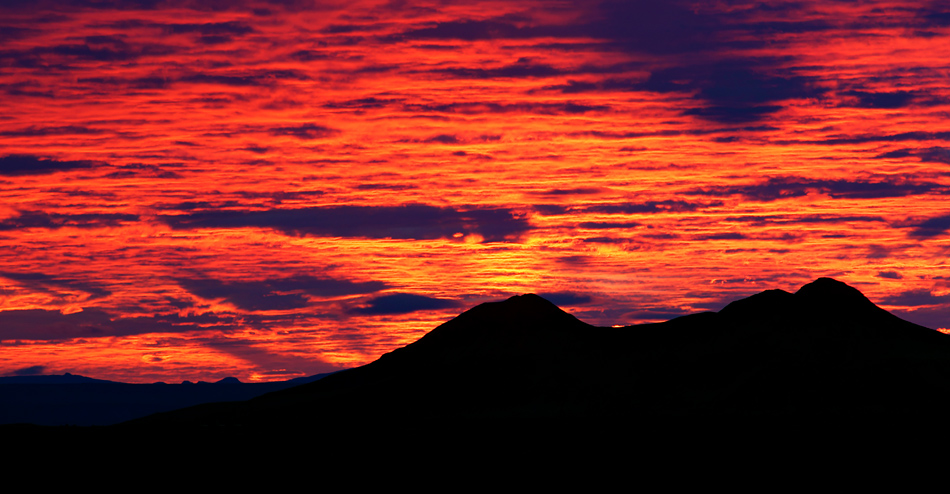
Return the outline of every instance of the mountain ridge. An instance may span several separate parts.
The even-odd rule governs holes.
[[[820,278],[793,293],[773,289],[730,303],[721,311],[692,314],[660,323],[615,328],[597,327],[583,322],[539,296],[530,294],[475,306],[429,332],[425,336],[362,367],[341,371],[320,381],[261,396],[242,404],[208,406],[151,417],[135,424],[196,424],[241,427],[280,422],[298,424],[329,421],[434,419],[454,421],[492,418],[676,416],[816,416],[824,414],[899,414],[950,404],[950,347],[947,335],[900,319],[873,304],[855,288],[829,278]]]

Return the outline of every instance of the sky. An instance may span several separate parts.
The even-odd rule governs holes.
[[[945,2],[849,1],[367,1],[7,0],[0,4],[0,375],[71,373],[129,382],[217,380],[232,375],[246,382],[280,380],[366,364],[480,303],[538,292],[584,321],[600,326],[650,323],[712,309],[766,289],[794,290],[820,276],[832,277],[856,287],[881,307],[930,329],[950,329],[950,7]]]

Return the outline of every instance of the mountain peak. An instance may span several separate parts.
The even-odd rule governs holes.
[[[914,327],[919,329],[906,329],[900,332],[902,337],[920,332],[921,327],[902,320],[875,305],[857,289],[843,282],[831,278],[823,277],[806,284],[793,294],[780,290],[768,290],[731,303],[718,312],[731,323],[747,327],[768,328],[773,331],[786,331],[791,330],[795,333],[812,332],[820,338],[861,336],[859,337],[888,338],[893,336],[871,328],[880,328],[885,320],[893,327],[909,328]]]
[[[517,295],[510,297],[501,303],[505,305],[513,308],[533,310],[551,310],[553,309],[559,312],[563,312],[557,305],[538,295],[533,293],[526,293],[528,294]]]
[[[789,302],[793,295],[780,289],[770,289],[751,296],[734,301],[730,303],[719,312],[727,316],[738,315],[753,316],[773,315],[782,312],[789,306]]]
[[[530,293],[526,294],[513,296],[503,301],[483,303],[461,314],[458,318],[467,319],[475,319],[485,321],[495,320],[503,321],[507,324],[522,324],[529,321],[557,319],[575,319],[553,303],[536,294]]]
[[[542,301],[547,302],[547,300],[540,296],[536,294],[532,293],[525,293],[527,294],[515,295],[511,297],[502,302],[509,303],[539,303]]]
[[[877,308],[873,303],[858,290],[845,283],[826,277],[822,277],[801,287],[794,295],[798,300],[809,305],[826,310],[842,311]]]
[[[528,349],[535,346],[553,333],[568,333],[582,327],[591,327],[537,294],[524,294],[511,297],[503,301],[483,303],[464,312],[455,318],[435,328],[418,341],[404,348],[423,347],[452,340],[455,344],[473,349],[482,344],[505,346],[516,348]]]
[[[802,294],[817,293],[839,295],[846,295],[851,296],[858,295],[864,298],[860,291],[843,282],[827,277],[820,277],[813,281],[802,286],[795,294]]]

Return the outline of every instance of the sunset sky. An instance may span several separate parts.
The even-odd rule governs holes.
[[[598,325],[633,325],[722,307],[730,301],[773,287],[792,291],[822,275],[844,281],[898,316],[934,329],[950,329],[950,6],[946,2],[848,1],[344,1],[4,0],[0,5],[0,375],[66,372],[129,382],[212,380],[233,376],[248,382],[286,379],[368,363],[476,304],[530,292],[541,294],[584,321]]]

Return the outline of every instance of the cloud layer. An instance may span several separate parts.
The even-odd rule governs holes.
[[[0,371],[93,372],[95,377],[125,380],[269,379],[364,363],[413,340],[468,306],[521,293],[542,293],[593,324],[624,325],[721,307],[722,302],[774,287],[791,291],[819,276],[839,277],[909,319],[945,329],[950,283],[941,273],[950,226],[950,107],[946,62],[950,57],[950,11],[940,3],[775,1],[428,2],[200,1],[3,1],[0,12],[0,295]]]

